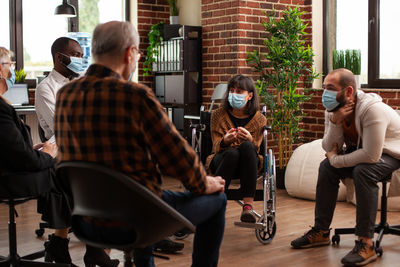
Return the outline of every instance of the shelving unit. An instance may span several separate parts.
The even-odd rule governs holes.
[[[198,116],[201,103],[202,68],[201,59],[201,27],[181,25],[164,25],[163,32],[164,39],[159,48],[159,52],[156,61],[153,65],[153,70],[155,74],[155,93],[157,98],[164,106],[168,113],[170,118],[183,136],[188,140],[190,136],[190,128],[189,130],[190,121],[183,117]]]

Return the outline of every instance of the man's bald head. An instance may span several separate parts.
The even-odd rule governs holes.
[[[340,69],[336,69],[330,72],[328,75],[331,76],[335,77],[338,83],[342,88],[346,88],[348,86],[352,86],[354,90],[353,89],[354,95],[355,95],[357,91],[357,86],[354,74],[349,70],[344,68],[338,68]]]

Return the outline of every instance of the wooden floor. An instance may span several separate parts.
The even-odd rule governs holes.
[[[298,237],[308,230],[308,226],[313,224],[313,218],[314,202],[292,198],[283,190],[278,190],[277,199],[277,232],[273,241],[267,245],[260,244],[255,237],[254,230],[235,227],[233,222],[238,220],[242,208],[234,201],[228,201],[226,217],[226,229],[220,253],[219,266],[225,267],[232,266],[245,266],[249,267],[260,266],[341,266],[340,259],[354,247],[354,236],[349,235],[341,236],[340,246],[329,246],[300,250],[290,249],[290,241]],[[17,218],[18,244],[18,251],[21,256],[43,248],[44,238],[36,238],[34,233],[40,218],[36,213],[36,201],[30,201],[16,207],[20,217]],[[400,237],[387,235],[383,239],[383,256],[369,266],[400,266]],[[170,260],[156,259],[156,266],[172,266],[177,267],[190,266],[193,234],[184,241],[185,247],[182,253],[170,255]],[[355,205],[339,202],[337,206],[332,227],[350,227],[354,225],[355,217]],[[8,236],[7,229],[8,213],[7,206],[0,204],[0,255],[8,255]],[[82,259],[85,247],[71,234],[70,251],[74,263],[80,266],[84,266]],[[389,222],[400,223],[400,212],[389,212]],[[122,252],[111,250],[111,257],[122,259]],[[178,184],[173,182],[167,182],[167,188],[172,189],[178,189]],[[256,202],[256,209],[261,210],[262,202]],[[50,231],[46,230],[45,237]]]

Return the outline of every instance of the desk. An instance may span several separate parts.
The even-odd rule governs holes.
[[[36,144],[41,143],[38,131],[38,121],[35,109],[36,108],[32,105],[28,105],[30,106],[15,107],[16,112],[19,117],[31,128],[31,135],[33,143],[34,144]]]

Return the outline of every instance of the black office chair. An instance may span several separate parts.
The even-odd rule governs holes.
[[[400,236],[400,225],[396,225],[390,226],[387,222],[387,183],[391,178],[391,174],[382,180],[381,210],[381,215],[379,224],[375,225],[375,233],[378,233],[375,243],[375,248],[376,252],[380,257],[383,253],[383,250],[381,246],[381,242],[385,234],[391,234],[395,235]],[[332,243],[338,245],[340,242],[340,235],[347,234],[355,234],[355,228],[339,228],[335,229],[335,233],[332,237]]]
[[[68,264],[61,264],[33,261],[44,256],[44,250],[39,251],[22,257],[18,256],[17,249],[16,226],[15,217],[17,213],[14,205],[20,204],[35,198],[41,194],[50,190],[50,186],[51,184],[49,180],[46,176],[32,174],[30,177],[28,174],[23,173],[18,174],[14,174],[1,175],[0,179],[0,203],[3,203],[9,206],[9,223],[8,227],[9,237],[9,256],[0,256],[0,266],[51,266],[64,267],[71,266]]]
[[[125,175],[119,172],[95,163],[83,162],[62,162],[57,169],[57,174],[60,179],[69,183],[74,203],[72,223],[73,232],[80,240],[92,246],[103,248],[112,248],[124,251],[125,263],[125,267],[132,266],[132,251],[136,248],[143,248],[152,244],[183,229],[188,229],[194,233],[195,227],[184,217],[155,194],[132,178]],[[84,235],[81,230],[77,218],[82,216],[127,222],[136,234],[136,239],[126,244],[106,243],[95,241]]]

